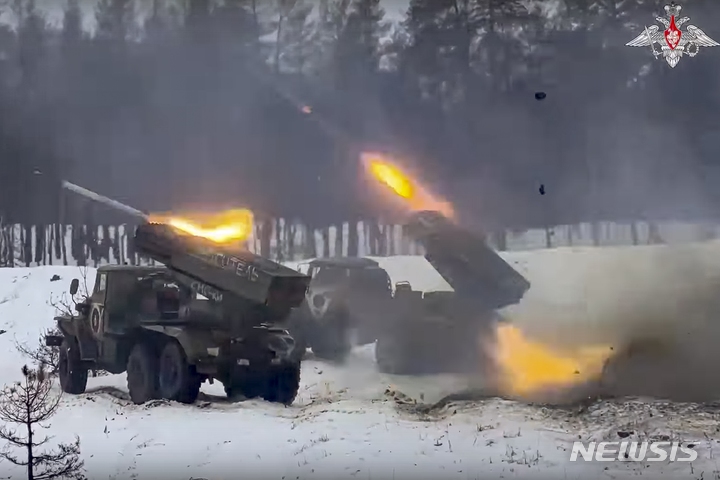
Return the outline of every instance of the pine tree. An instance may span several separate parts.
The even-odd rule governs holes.
[[[80,458],[80,441],[77,437],[73,443],[59,443],[54,451],[40,451],[39,448],[47,444],[51,437],[39,438],[35,429],[38,427],[47,428],[47,422],[58,412],[61,396],[53,393],[53,380],[42,368],[34,370],[24,366],[21,370],[23,377],[21,381],[4,387],[0,394],[0,419],[7,423],[0,429],[0,439],[5,440],[10,448],[0,452],[0,457],[12,464],[26,468],[28,480],[47,480],[61,478],[83,480],[84,463]],[[24,450],[24,459],[10,452],[12,447]],[[11,428],[6,424],[16,424],[21,431]]]
[[[301,73],[305,72],[314,50],[313,39],[314,22],[310,20],[310,16],[314,9],[313,5],[308,3],[304,0],[278,0],[276,19],[272,24],[276,29],[273,65],[276,72],[286,71],[296,73]]]

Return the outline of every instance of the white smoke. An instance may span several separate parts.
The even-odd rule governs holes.
[[[625,395],[649,395],[679,400],[720,400],[720,382],[717,375],[720,353],[720,242],[682,246],[656,246],[625,248],[585,249],[560,249],[528,256],[528,274],[534,286],[521,304],[507,312],[509,316],[529,337],[557,346],[611,344],[619,355],[612,366],[611,393]],[[628,348],[635,352],[627,357]]]

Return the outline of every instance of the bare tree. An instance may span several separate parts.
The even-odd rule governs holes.
[[[12,252],[12,248],[9,248],[7,235],[6,234],[6,227],[4,222],[2,216],[0,216],[0,267],[10,267],[14,266],[14,259],[10,252]]]
[[[82,279],[80,294],[84,299],[90,296],[90,290],[88,285],[88,281],[87,277],[88,273],[88,267],[79,267],[81,279]]]
[[[39,336],[37,346],[33,347],[29,346],[27,342],[15,342],[16,349],[31,361],[35,367],[43,369],[48,375],[53,376],[57,374],[59,355],[59,348],[46,345],[45,338],[48,335],[62,335],[62,332],[56,327],[52,327],[44,330]],[[55,299],[51,298],[48,304],[53,307],[58,315],[67,316],[74,316],[74,310],[75,298],[63,293],[59,298]],[[87,267],[80,267],[81,276],[83,280],[79,294],[82,297],[87,297],[89,294],[87,283]]]
[[[6,425],[0,428],[0,438],[9,443],[0,454],[0,458],[18,466],[27,467],[27,480],[42,480],[62,478],[69,479],[83,479],[84,463],[80,458],[80,441],[78,437],[71,443],[59,443],[55,449],[50,451],[38,451],[38,449],[49,442],[53,437],[37,438],[35,430],[36,425],[47,429],[47,421],[58,412],[61,395],[52,393],[53,380],[43,368],[33,370],[24,365],[21,370],[23,377],[21,381],[5,386],[0,393],[0,419],[7,423],[17,424],[19,429],[12,429]],[[13,448],[22,449],[26,452],[24,458],[11,452]]]
[[[38,342],[36,347],[29,346],[27,342],[16,342],[15,346],[17,350],[32,362],[35,367],[44,369],[49,376],[54,376],[58,373],[59,355],[59,348],[46,345],[45,338],[48,335],[62,335],[62,332],[56,327],[45,329],[42,334],[38,337]]]
[[[15,225],[5,223],[4,219],[0,215],[0,267],[12,267],[16,266],[16,262],[20,254],[19,250],[20,244],[16,241],[15,232]]]

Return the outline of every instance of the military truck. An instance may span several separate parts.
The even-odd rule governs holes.
[[[410,282],[397,282],[393,288],[389,274],[375,261],[363,258],[336,258],[313,260],[308,271],[312,278],[306,301],[295,313],[293,323],[300,317],[310,332],[298,334],[300,348],[304,351],[302,343],[325,342],[323,348],[332,351],[332,341],[348,342],[349,334],[327,335],[328,331],[341,332],[347,329],[354,331],[356,344],[376,343],[375,356],[379,371],[395,374],[423,374],[449,372],[475,371],[488,363],[486,344],[492,344],[496,325],[503,320],[495,311],[520,301],[530,286],[528,281],[485,244],[482,233],[466,230],[437,212],[424,211],[412,214],[405,226],[405,233],[424,247],[426,259],[454,290],[452,291],[422,292],[413,290]],[[341,343],[336,352],[348,352],[349,343]],[[331,306],[343,315],[330,316]]]
[[[78,395],[86,390],[88,369],[101,369],[116,374],[127,372],[127,384],[131,400],[138,405],[158,397],[189,404],[196,400],[202,381],[221,381],[229,397],[260,397],[272,402],[291,404],[299,390],[300,362],[291,356],[295,343],[283,325],[292,310],[303,302],[310,277],[246,251],[218,244],[182,232],[166,225],[149,223],[137,227],[133,243],[138,252],[163,264],[156,267],[130,266],[103,266],[98,269],[94,287],[88,297],[75,305],[76,315],[63,315],[55,318],[62,335],[46,337],[46,344],[60,347],[59,374],[62,391]],[[79,283],[76,278],[70,285],[70,294],[76,295]]]
[[[306,272],[312,278],[302,306],[294,311],[289,321],[289,328],[296,342],[296,354],[301,355],[309,346],[317,358],[338,361],[343,360],[351,350],[352,344],[367,344],[376,341],[374,323],[382,311],[371,308],[378,302],[392,297],[392,287],[390,277],[377,261],[367,258],[345,257],[316,259],[300,265],[297,270]]]

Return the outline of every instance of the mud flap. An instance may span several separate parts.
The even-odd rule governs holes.
[[[87,334],[88,333],[79,332],[79,335],[77,337],[80,352],[80,356],[83,361],[94,361],[98,358],[100,353],[98,344],[93,337]]]

